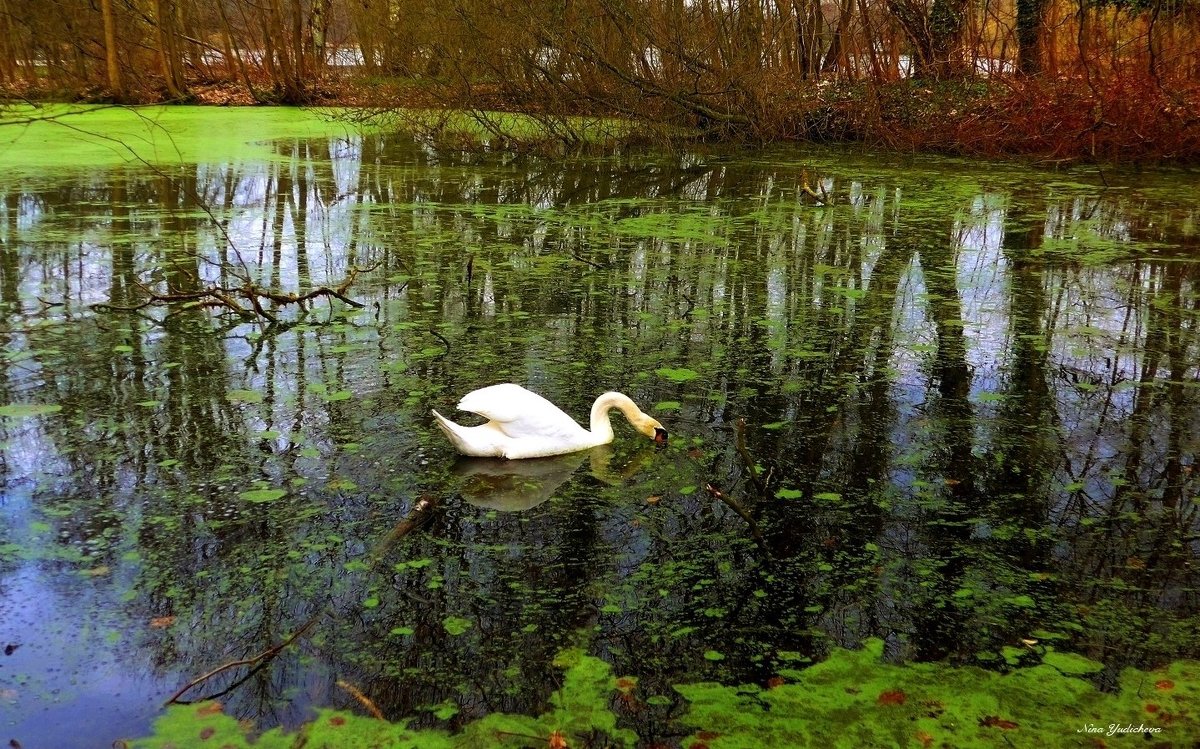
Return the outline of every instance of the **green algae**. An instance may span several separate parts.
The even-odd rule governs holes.
[[[0,111],[0,170],[15,172],[44,172],[50,170],[100,168],[148,162],[156,165],[270,160],[278,155],[271,143],[282,140],[354,136],[358,131],[335,117],[335,110],[286,107],[256,108],[223,108],[192,106],[128,107],[53,105],[7,107]]]
[[[565,650],[554,663],[566,669],[562,687],[551,696],[549,710],[538,718],[497,712],[467,724],[457,735],[438,729],[412,729],[406,721],[394,723],[358,716],[345,711],[321,710],[315,718],[293,733],[276,728],[254,738],[245,724],[223,713],[216,702],[171,707],[155,724],[153,736],[131,742],[132,749],[167,749],[198,745],[264,749],[336,748],[341,749],[434,749],[458,747],[503,747],[546,746],[549,737],[558,736],[562,746],[633,746],[637,738],[632,731],[617,728],[617,718],[608,705],[619,685],[606,662],[574,650]],[[438,708],[447,719],[458,713],[454,704]]]
[[[803,671],[790,672],[791,684],[774,678],[769,688],[702,683],[675,686],[686,702],[687,711],[669,720],[678,732],[694,729],[681,745],[690,749],[732,749],[770,747],[1085,747],[1119,745],[1191,746],[1200,739],[1200,724],[1193,712],[1200,701],[1200,662],[1180,661],[1154,671],[1124,670],[1115,693],[1102,692],[1075,674],[1100,666],[1075,655],[1069,669],[1060,669],[1054,650],[1047,650],[1042,664],[1001,673],[940,663],[885,664],[882,640],[871,640],[859,651],[835,649],[828,659]],[[607,662],[568,648],[554,662],[565,670],[562,687],[551,696],[548,711],[537,717],[495,713],[466,724],[459,732],[410,728],[407,721],[391,723],[336,710],[324,710],[294,733],[275,728],[252,740],[250,727],[223,713],[215,703],[172,707],[156,722],[152,736],[131,742],[134,749],[166,749],[208,741],[217,746],[292,749],[299,747],[342,747],[346,749],[529,746],[634,746],[640,737],[620,727],[621,717],[613,708],[614,700],[634,712],[670,706],[673,700],[662,695],[642,695],[635,679],[615,679]],[[448,719],[459,713],[453,703],[441,708]]]

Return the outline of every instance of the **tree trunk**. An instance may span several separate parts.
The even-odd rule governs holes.
[[[156,41],[160,67],[169,98],[173,100],[183,99],[184,91],[178,76],[178,70],[175,59],[174,28],[174,0],[154,0],[153,5]]]
[[[106,67],[108,86],[114,98],[119,101],[125,98],[117,53],[117,40],[116,23],[112,0],[100,0],[100,5],[103,21]]]
[[[294,92],[299,93],[304,90],[306,74],[303,13],[300,0],[292,0],[291,5],[292,58],[294,63],[293,78],[291,86]]]
[[[7,4],[7,0],[0,0],[0,82],[16,82],[17,75],[15,30],[10,20]]]
[[[930,13],[929,24],[930,32],[931,66],[927,72],[934,78],[940,80],[960,76],[964,73],[960,51],[960,46],[966,18],[967,0],[935,0]]]
[[[1047,0],[1016,0],[1016,33],[1018,44],[1018,57],[1017,70],[1024,75],[1035,75],[1043,71],[1042,56],[1042,30],[1044,22],[1044,15],[1048,4]]]
[[[219,0],[216,4],[222,25],[223,53],[226,58],[227,75],[231,76],[236,72],[241,78],[251,97],[257,102],[259,98],[255,91],[245,63],[238,49],[237,44],[234,39],[230,23],[223,3]]]
[[[326,64],[326,48],[329,19],[329,13],[332,0],[314,0],[310,18],[312,46],[312,63],[310,67],[316,78],[320,79],[323,75]]]

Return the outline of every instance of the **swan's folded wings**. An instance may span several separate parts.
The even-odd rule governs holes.
[[[473,391],[462,398],[458,405],[459,410],[475,413],[490,420],[495,427],[512,439],[576,437],[585,430],[569,416],[552,403],[539,395],[514,384],[499,384]]]

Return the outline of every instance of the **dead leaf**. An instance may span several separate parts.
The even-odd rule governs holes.
[[[659,503],[662,498],[662,495],[652,495],[647,497],[646,501],[648,504],[655,505]]]
[[[930,747],[934,740],[932,735],[925,731],[917,731],[916,737],[923,747]]]
[[[197,709],[195,713],[199,716],[209,715],[221,713],[223,706],[219,701],[211,701],[202,703]]]
[[[986,727],[998,727],[1004,730],[1010,730],[1018,728],[1018,724],[1012,721],[1001,718],[997,716],[986,716],[979,721],[979,725]]]
[[[1160,706],[1156,704],[1152,703],[1147,703],[1144,708],[1146,712],[1151,714],[1156,713],[1160,710]]]
[[[784,678],[779,676],[773,676],[767,680],[767,686],[769,689],[773,689],[783,685],[786,683]]]
[[[104,576],[110,574],[111,568],[106,565],[101,565],[84,571],[84,574],[88,576],[95,577]]]
[[[548,738],[548,749],[568,749],[568,744],[563,734],[559,731],[553,731]]]
[[[622,677],[617,680],[616,685],[617,689],[622,692],[627,694],[633,691],[636,686],[636,681],[628,677]]]
[[[877,704],[882,705],[901,705],[905,704],[907,698],[905,693],[900,690],[889,690],[881,693],[877,699]]]
[[[1172,680],[1168,679],[1163,679],[1155,682],[1155,688],[1161,690],[1170,690],[1175,688],[1175,684]]]
[[[202,740],[206,740],[214,735],[216,731],[213,727],[209,726],[201,730],[199,737]]]
[[[172,615],[150,619],[149,627],[153,629],[162,629],[170,626],[175,621],[176,617]]]
[[[336,726],[340,726],[344,725],[346,721],[344,717],[335,715],[330,718],[330,724]]]

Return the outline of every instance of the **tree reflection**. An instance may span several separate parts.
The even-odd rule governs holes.
[[[547,681],[556,652],[573,644],[601,653],[659,695],[681,680],[761,681],[821,656],[827,646],[883,636],[902,657],[964,659],[1002,667],[1038,656],[1018,641],[1048,639],[1122,665],[1197,653],[1182,631],[1195,624],[1196,293],[1191,260],[1160,256],[1189,246],[1187,235],[1160,230],[1162,207],[1121,194],[1064,198],[1045,186],[935,174],[825,166],[823,201],[800,188],[814,179],[805,167],[699,157],[560,163],[438,154],[407,144],[370,140],[291,144],[271,163],[208,165],[168,177],[126,170],[50,187],[1,186],[0,297],[7,401],[61,404],[61,415],[3,421],[5,482],[31,481],[35,524],[9,533],[38,564],[98,573],[105,603],[166,678],[265,650],[316,612],[332,611],[304,642],[229,696],[229,710],[246,717],[295,720],[309,704],[350,703],[337,680],[361,687],[387,715],[454,724],[493,710],[536,712],[555,686]],[[581,418],[598,392],[620,386],[671,425],[671,448],[637,455],[619,434],[610,471],[551,470],[518,513],[498,512],[452,471],[452,452],[429,426],[427,413],[477,386],[505,380],[526,383]],[[365,310],[328,307],[273,331],[202,308],[95,313],[89,305],[136,306],[148,283],[195,291],[237,269],[281,290],[338,278],[353,264],[380,266],[354,290]],[[425,493],[452,500],[426,529],[376,559],[377,541]],[[739,517],[704,491],[708,485],[745,504],[763,531],[764,554]],[[743,416],[760,485],[750,481],[732,427]],[[667,729],[650,713],[631,717],[649,737],[663,738]],[[1085,235],[1106,253],[1074,246]]]

